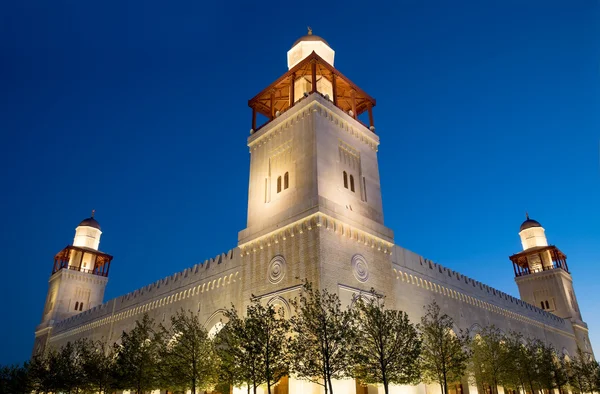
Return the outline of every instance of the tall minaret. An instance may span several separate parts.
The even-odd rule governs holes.
[[[242,299],[267,294],[289,300],[304,278],[318,287],[337,292],[343,303],[351,303],[356,293],[374,288],[383,291],[392,288],[391,267],[393,233],[384,223],[378,156],[379,137],[376,133],[373,115],[374,99],[334,67],[334,51],[327,41],[310,30],[295,41],[287,52],[287,70],[248,102],[253,114],[247,143],[250,151],[247,227],[238,234],[238,245],[244,262]]]
[[[51,330],[54,323],[65,319],[89,309],[102,303],[112,257],[98,250],[102,232],[99,224],[94,217],[94,210],[91,217],[83,220],[76,228],[73,244],[66,247],[56,254],[49,281],[49,287],[41,322],[36,331],[34,355],[44,351],[46,339]]]
[[[521,225],[519,230],[523,251],[510,256],[514,268],[515,280],[518,286],[521,299],[537,307],[552,313],[571,322],[575,333],[578,346],[585,352],[592,353],[592,349],[589,341],[587,324],[583,322],[574,289],[572,277],[568,268],[566,256],[556,246],[548,244],[544,229],[538,221],[532,219],[526,213],[526,219]]]

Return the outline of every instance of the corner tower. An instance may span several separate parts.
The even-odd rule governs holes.
[[[94,217],[94,210],[92,216],[82,221],[76,228],[73,244],[66,247],[56,254],[49,280],[49,287],[42,317],[42,321],[36,330],[36,338],[34,348],[34,355],[44,351],[46,339],[51,330],[54,323],[65,319],[102,304],[112,256],[99,251],[100,238],[102,233],[100,225]]]
[[[521,299],[526,302],[556,315],[571,322],[575,333],[578,346],[585,352],[591,353],[592,349],[589,341],[587,324],[583,322],[574,289],[572,277],[568,268],[566,255],[559,250],[556,246],[548,244],[544,229],[538,221],[532,219],[526,213],[526,219],[521,225],[519,230],[523,251],[510,256],[514,268],[515,280],[519,289]]]
[[[248,102],[252,112],[251,130],[247,141],[251,156],[249,184],[247,225],[238,235],[238,245],[244,257],[245,277],[252,278],[251,287],[255,294],[275,294],[298,285],[301,279],[307,279],[319,287],[342,292],[341,288],[368,290],[372,287],[383,290],[391,287],[389,274],[394,233],[384,225],[378,158],[379,137],[375,132],[373,111],[376,101],[333,66],[334,52],[326,41],[309,30],[308,34],[298,39],[287,53],[288,70]]]

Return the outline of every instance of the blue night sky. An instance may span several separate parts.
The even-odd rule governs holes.
[[[114,257],[105,299],[116,297],[236,247],[238,231],[245,227],[249,155],[246,142],[252,116],[247,101],[286,71],[286,52],[309,25],[336,50],[336,67],[378,101],[373,113],[381,143],[379,154],[386,225],[394,230],[396,243],[508,293],[518,295],[509,255],[522,249],[517,232],[526,210],[545,227],[549,240],[567,254],[584,319],[588,322],[596,352],[600,351],[600,316],[597,312],[600,253],[600,163],[599,159],[600,9],[599,1],[473,1],[330,2],[293,4],[284,2],[118,1],[5,1],[0,4],[0,144],[2,284],[0,291],[2,310],[0,363],[23,361],[31,355],[35,327],[40,321],[54,254],[72,241],[76,225],[94,209],[103,231],[101,249]]]

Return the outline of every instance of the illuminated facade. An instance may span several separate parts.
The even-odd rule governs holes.
[[[84,337],[111,342],[118,341],[123,330],[129,330],[145,312],[158,322],[163,322],[181,308],[194,311],[209,330],[215,331],[223,317],[222,311],[233,304],[243,311],[251,295],[259,296],[265,303],[276,304],[290,314],[289,300],[297,295],[304,278],[323,288],[336,292],[348,306],[361,293],[374,288],[387,296],[387,306],[406,311],[414,322],[423,315],[423,306],[434,300],[455,320],[458,329],[469,329],[473,332],[492,324],[506,332],[513,330],[546,340],[563,353],[574,355],[578,345],[590,353],[587,328],[580,315],[565,257],[555,246],[548,246],[542,225],[525,221],[520,232],[524,251],[511,257],[521,295],[518,299],[415,254],[395,244],[392,230],[384,225],[377,152],[379,144],[372,113],[376,101],[333,67],[334,52],[324,40],[310,33],[299,39],[288,53],[288,71],[251,100],[252,122],[248,145],[251,154],[247,227],[239,232],[237,248],[115,299],[103,302],[102,298],[112,257],[98,251],[100,228],[92,217],[77,228],[74,244],[57,255],[50,282],[50,288],[42,322],[36,332],[34,353]],[[276,387],[277,393],[321,393],[318,386],[291,377]],[[359,387],[352,379],[335,383],[339,393],[377,393],[376,387]],[[394,387],[392,393],[438,393],[438,387],[422,385]],[[466,381],[456,391],[476,392]],[[87,295],[81,300],[79,289]]]

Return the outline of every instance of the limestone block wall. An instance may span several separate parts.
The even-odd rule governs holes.
[[[46,303],[43,314],[41,327],[42,326],[53,321],[59,321],[69,317],[80,313],[79,310],[80,303],[83,303],[80,309],[87,309],[92,305],[98,305],[102,303],[105,287],[107,283],[107,278],[73,270],[63,269],[52,275],[49,281],[49,288]],[[76,304],[79,309],[74,309]]]
[[[553,344],[557,349],[573,354],[576,350],[576,344],[572,326],[570,322],[491,287],[426,259],[396,245],[393,256],[392,273],[395,279],[394,296],[398,308],[406,311],[414,322],[418,322],[425,312],[423,306],[434,300],[455,320],[458,329],[468,329],[474,332],[486,326],[493,325],[507,333],[511,330],[521,332],[525,335],[541,339]]]
[[[209,329],[221,319],[217,312],[229,307],[232,303],[240,304],[243,283],[240,268],[240,256],[238,248],[223,254],[122,296],[111,300],[89,310],[55,324],[48,340],[48,345],[58,347],[83,337],[95,340],[117,341],[124,330],[130,330],[145,312],[158,323],[169,324],[170,317],[181,309],[193,311]]]
[[[287,308],[286,313],[291,311],[289,300],[295,297],[303,279],[307,279],[318,286],[320,277],[319,268],[320,250],[319,223],[317,215],[310,215],[305,218],[283,227],[262,237],[257,238],[250,242],[240,245],[244,282],[242,300],[242,305],[236,305],[237,309],[245,308],[252,296],[264,297],[268,302],[277,298]]]
[[[240,233],[240,242],[246,242],[251,237],[263,235],[282,225],[298,219],[299,215],[317,205],[317,197],[315,156],[316,152],[314,133],[314,120],[310,107],[310,100],[304,99],[293,107],[295,111],[287,111],[252,135],[248,140],[251,155],[249,188],[247,229]],[[284,187],[284,175],[288,173],[288,188]],[[278,177],[281,177],[281,192],[277,191]]]
[[[385,292],[392,287],[393,283],[389,270],[391,263],[391,253],[393,245],[355,229],[340,221],[325,217],[320,228],[321,246],[320,270],[322,287],[334,292],[338,292],[343,305],[352,305],[356,297],[361,293],[369,292],[372,287],[379,292]],[[389,307],[393,307],[392,301]]]
[[[358,217],[370,220],[383,225],[383,213],[380,180],[377,156],[379,137],[362,124],[345,114],[331,102],[317,94],[313,94],[314,98],[313,110],[316,131],[318,184],[319,196],[347,209],[346,216],[359,221]],[[345,188],[343,175],[346,171],[348,183]],[[350,190],[353,185],[354,191]]]

